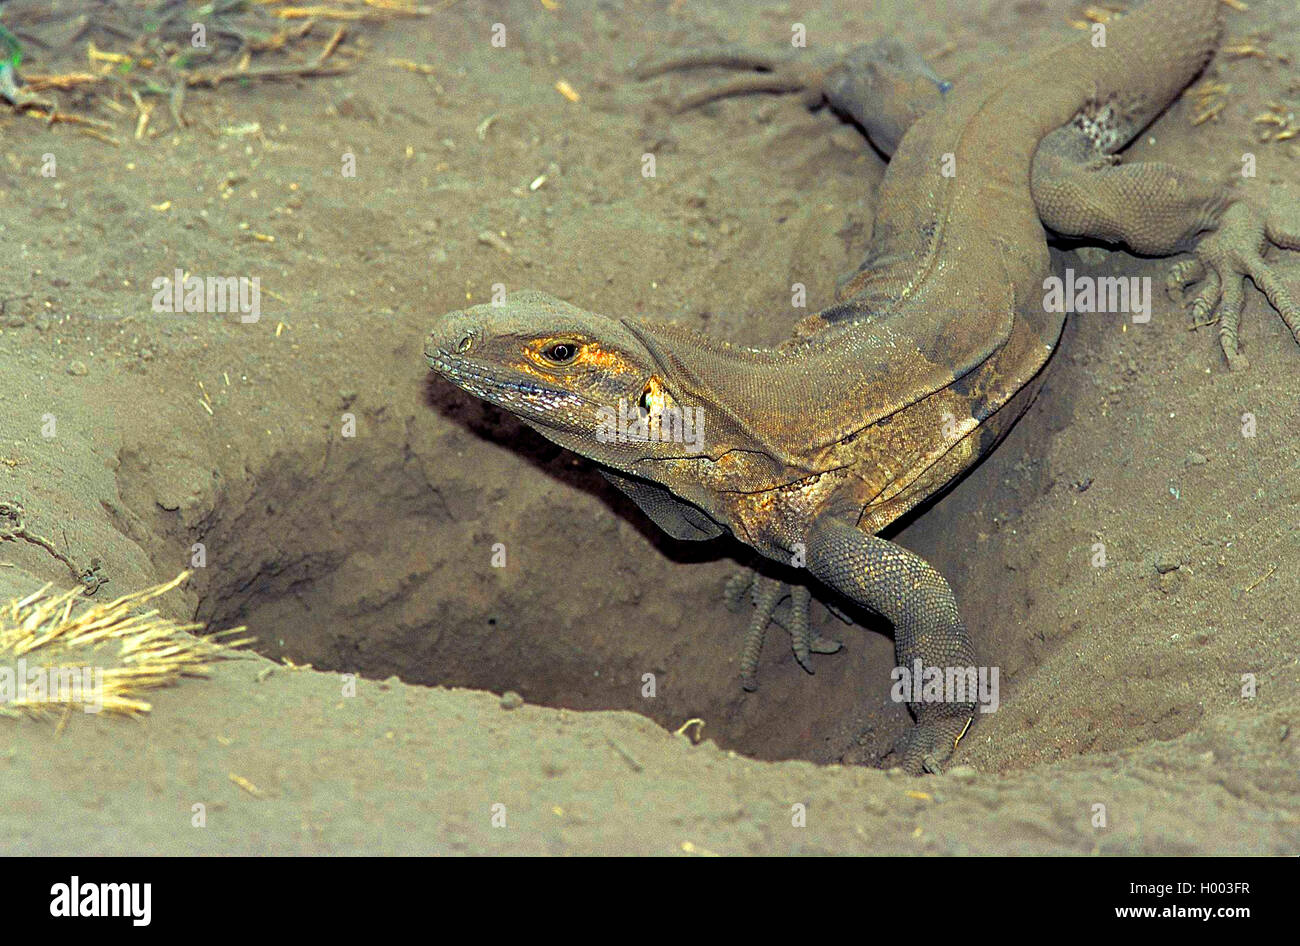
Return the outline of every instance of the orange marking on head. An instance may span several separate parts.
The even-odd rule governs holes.
[[[513,364],[514,368],[521,373],[527,374],[542,380],[554,380],[554,371],[545,371],[535,360],[529,359],[521,359]]]
[[[556,336],[531,341],[524,346],[525,363],[521,362],[517,366],[522,370],[539,375],[545,372],[548,377],[561,368],[587,367],[610,373],[635,373],[639,368],[620,352],[607,349],[595,342]],[[576,346],[577,353],[573,360],[562,366],[557,366],[541,353],[559,342],[567,342]]]
[[[575,363],[581,363],[608,370],[613,370],[621,372],[629,370],[632,366],[621,353],[605,349],[594,343],[586,343],[582,348]]]

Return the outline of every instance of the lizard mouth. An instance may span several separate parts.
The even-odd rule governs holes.
[[[455,357],[443,349],[427,349],[426,360],[434,372],[472,395],[509,408],[519,409],[524,404],[546,412],[564,405],[578,406],[584,400],[571,392],[546,387],[529,380],[500,377],[462,358]]]

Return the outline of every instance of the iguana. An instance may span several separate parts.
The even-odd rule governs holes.
[[[1300,217],[1295,206],[1271,207],[1209,176],[1158,162],[1120,163],[1117,153],[1157,117],[1203,68],[1219,42],[1222,8],[1220,0],[1154,0],[1110,25],[949,85],[895,43],[876,43],[831,62],[773,58],[737,50],[701,51],[642,71],[642,75],[706,65],[767,70],[693,97],[684,104],[751,91],[802,91],[855,121],[889,158],[867,258],[830,307],[804,321],[791,340],[773,349],[738,347],[671,324],[595,314],[541,292],[522,292],[443,317],[427,339],[425,353],[432,370],[466,391],[512,412],[549,439],[592,460],[663,529],[678,539],[708,539],[729,531],[765,556],[804,566],[819,581],[893,623],[900,667],[968,668],[976,654],[948,583],[923,558],[875,534],[950,484],[997,443],[1035,397],[1065,318],[1043,302],[1050,264],[1046,232],[1119,244],[1146,255],[1193,254],[1171,268],[1170,289],[1202,282],[1191,309],[1199,322],[1217,312],[1222,351],[1232,369],[1246,366],[1236,335],[1249,277],[1300,341],[1300,310],[1264,255],[1270,246],[1300,250]],[[974,715],[971,699],[908,703],[917,721],[895,748],[908,771],[940,771]],[[690,442],[690,423],[702,420],[703,438]],[[779,595],[764,594],[765,623]]]

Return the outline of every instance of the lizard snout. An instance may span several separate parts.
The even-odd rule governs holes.
[[[430,333],[426,340],[424,354],[431,365],[439,361],[444,361],[453,356],[463,356],[469,354],[482,336],[479,330],[456,320],[449,320],[441,326]]]

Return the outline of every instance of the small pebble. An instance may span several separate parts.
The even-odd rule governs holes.
[[[83,376],[88,375],[89,370],[86,364],[78,360],[70,362],[66,370],[69,375],[78,376]]]
[[[1160,574],[1165,574],[1181,568],[1182,562],[1180,559],[1168,554],[1162,554],[1157,559],[1155,565],[1156,571]]]
[[[501,708],[505,710],[514,710],[524,705],[524,701],[521,695],[514,691],[507,691],[501,695],[500,704]]]
[[[489,230],[484,230],[479,233],[477,238],[480,243],[497,249],[507,255],[512,255],[513,251],[503,238],[496,233]]]

